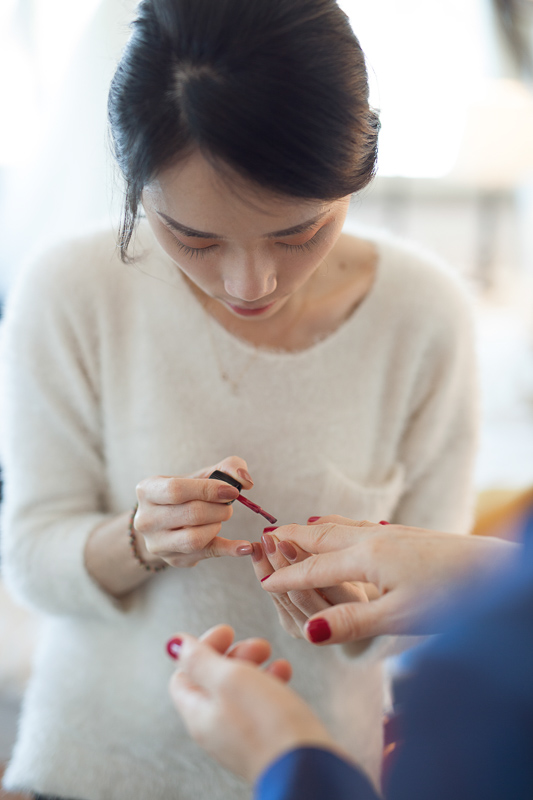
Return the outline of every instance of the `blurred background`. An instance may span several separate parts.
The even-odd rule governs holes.
[[[366,53],[371,81],[371,103],[381,111],[382,125],[379,172],[374,184],[353,200],[347,228],[362,232],[369,227],[387,228],[438,253],[468,280],[475,298],[482,397],[482,434],[476,472],[479,501],[475,532],[496,533],[518,527],[522,513],[532,499],[533,475],[533,64],[533,0],[340,0]],[[130,0],[0,0],[0,300],[3,304],[21,264],[52,242],[101,225],[116,225],[122,199],[121,186],[110,157],[106,126],[106,94],[136,3]],[[0,584],[0,764],[8,758],[22,689],[26,680],[38,621],[11,604]]]

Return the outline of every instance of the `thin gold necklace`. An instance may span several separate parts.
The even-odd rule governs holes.
[[[228,384],[234,396],[238,396],[241,383],[251,367],[257,359],[259,354],[256,347],[253,353],[249,356],[244,366],[236,376],[232,376],[224,364],[217,344],[215,332],[213,329],[213,320],[206,308],[203,302],[202,307],[207,320],[207,329],[213,352],[219,373],[222,380]]]

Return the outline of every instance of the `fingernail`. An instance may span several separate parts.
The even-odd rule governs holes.
[[[268,526],[263,529],[263,533],[268,533],[274,531],[275,529],[276,531],[279,526]]]
[[[243,479],[253,484],[253,480],[247,470],[243,469],[244,468],[239,468],[237,471],[238,475]]]
[[[288,560],[292,561],[297,558],[298,554],[294,546],[290,542],[286,541],[280,541],[278,544],[278,549]]]
[[[275,554],[276,546],[273,537],[268,534],[263,534],[261,537],[262,544],[267,555]]]
[[[387,521],[386,521],[383,520],[378,523],[381,525],[387,525],[391,524]]]
[[[219,486],[217,494],[219,499],[224,500],[234,500],[238,497],[239,493],[238,488],[226,485],[224,486]]]
[[[261,545],[259,542],[254,542],[252,546],[253,548],[252,557],[252,561],[257,562],[258,562],[262,559],[263,555],[263,553]]]
[[[270,575],[266,575],[268,576],[263,577],[260,582],[264,582],[266,580],[270,577]]]
[[[307,632],[311,641],[314,643],[322,642],[328,640],[331,636],[331,629],[326,619],[319,618],[310,621],[307,625]]]
[[[174,637],[167,642],[166,647],[167,652],[170,657],[176,660],[178,660],[181,649],[182,643],[182,639],[178,637]]]
[[[313,516],[308,518],[307,522],[310,523],[316,522],[319,518],[320,520],[320,516]]]
[[[243,545],[237,547],[236,551],[238,555],[243,556],[252,555],[253,553],[253,546],[250,542],[249,544]]]

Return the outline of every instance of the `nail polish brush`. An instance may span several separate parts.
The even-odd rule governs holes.
[[[249,509],[261,515],[272,524],[276,523],[277,519],[262,508],[257,504],[245,497],[244,498],[240,493],[236,500]],[[242,489],[242,484],[231,476],[219,470],[215,470],[209,477],[211,479],[215,479],[223,481],[237,488],[240,492]],[[231,503],[235,501],[230,501]]]

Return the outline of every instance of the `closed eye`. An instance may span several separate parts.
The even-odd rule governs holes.
[[[179,250],[185,254],[191,257],[198,258],[203,257],[218,247],[219,246],[215,244],[200,248],[196,248],[186,245],[174,236],[176,242]]]
[[[281,246],[287,250],[294,251],[303,251],[308,250],[315,246],[319,242],[321,235],[323,231],[326,226],[324,225],[317,230],[311,238],[303,242],[295,244],[292,244],[284,242],[278,242],[277,244]]]

